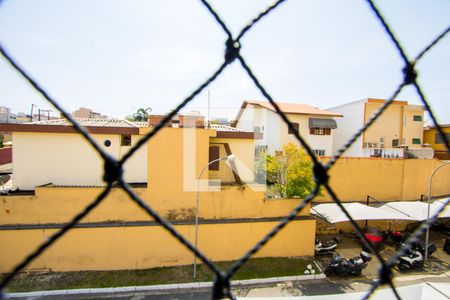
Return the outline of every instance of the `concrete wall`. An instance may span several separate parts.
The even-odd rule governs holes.
[[[32,264],[29,269],[48,269],[56,271],[130,269],[177,265],[192,264],[193,254],[189,251],[163,229],[155,223],[119,189],[115,188],[107,198],[90,214],[82,222],[84,227],[73,229]],[[300,201],[287,199],[265,200],[263,193],[237,187],[227,187],[219,193],[202,193],[199,208],[200,223],[199,230],[199,247],[209,257],[214,260],[232,260],[239,257],[275,226],[281,217],[287,215]],[[27,254],[33,250],[73,216],[90,202],[101,192],[102,188],[69,188],[44,187],[36,189],[36,196],[0,196],[0,242],[2,246],[2,254],[0,258],[0,272],[7,272]],[[315,220],[309,218],[309,206],[298,214],[298,219],[292,222],[262,249],[255,257],[286,256],[302,256],[313,255]],[[189,240],[194,241],[195,199],[165,202],[146,199],[146,188],[135,188],[136,193],[146,201],[160,214],[174,223],[175,228]]]
[[[58,185],[76,185],[99,186],[103,185],[103,160],[80,134],[42,133],[31,133],[13,132],[13,185],[22,190],[31,190],[40,185],[51,183]],[[125,165],[125,179],[129,182],[147,182],[147,150],[145,145]],[[121,157],[131,146],[125,147],[120,146],[120,135],[110,135],[92,134],[91,136],[101,145],[106,152],[117,158]],[[132,146],[141,137],[135,134],[132,138]],[[103,146],[106,139],[111,141],[111,147]]]
[[[341,158],[332,168],[330,172],[330,183],[334,190],[341,200],[350,202],[355,201],[365,201],[368,195],[380,200],[398,201],[399,200],[413,200],[420,199],[421,194],[428,195],[428,189],[430,176],[433,170],[443,162],[436,160],[406,159],[370,158]],[[434,196],[450,194],[450,166],[439,170],[434,177],[432,190]],[[317,198],[317,202],[332,201],[325,192],[322,197]]]

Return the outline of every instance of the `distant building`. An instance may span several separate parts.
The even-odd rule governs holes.
[[[435,126],[424,126],[424,143],[432,148],[435,152],[436,158],[444,160],[450,160],[450,155],[447,150],[445,143]],[[440,125],[446,135],[447,139],[450,140],[450,124],[444,124]]]
[[[276,151],[282,150],[284,145],[290,142],[299,143],[293,133],[276,113],[274,108],[269,102],[255,101],[244,101],[238,114],[233,124],[236,128],[246,131],[252,131],[262,134],[262,139],[255,141],[258,151],[266,149],[271,155]],[[333,138],[337,125],[335,118],[341,118],[341,114],[330,111],[320,109],[306,104],[286,103],[281,103],[277,102],[281,110],[286,113],[289,119],[316,154],[320,156],[330,156],[332,152]]]
[[[409,157],[432,158],[432,149],[427,149],[423,150],[423,129],[424,107],[417,105],[411,105],[406,101],[393,101],[391,105],[377,119],[353,144],[344,154],[344,156],[355,157],[389,157],[396,158]],[[346,144],[360,128],[364,126],[381,107],[385,104],[387,100],[367,98],[365,99],[330,108],[332,110],[343,115],[342,119],[337,120],[337,127],[333,141],[333,152],[334,154]]]
[[[72,113],[72,116],[75,118],[80,118],[99,119],[107,119],[108,117],[97,112],[94,112],[92,109],[81,107],[80,108]]]
[[[0,106],[0,123],[18,123],[16,114],[11,113],[11,112],[10,108],[4,106]]]

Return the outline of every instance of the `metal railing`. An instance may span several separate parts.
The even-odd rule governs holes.
[[[215,21],[227,35],[224,60],[203,83],[184,99],[149,132],[119,160],[112,157],[103,150],[85,129],[81,127],[40,84],[18,63],[2,44],[0,44],[0,53],[13,69],[58,111],[73,124],[74,128],[84,137],[103,159],[104,163],[104,179],[107,184],[102,193],[80,212],[74,218],[42,244],[34,251],[23,259],[0,283],[0,290],[3,291],[13,278],[79,222],[102,202],[114,186],[119,186],[127,193],[131,200],[142,209],[181,243],[196,255],[216,276],[212,290],[212,299],[235,298],[230,287],[230,282],[234,274],[257,252],[293,219],[297,214],[301,210],[316,197],[321,189],[325,190],[349,219],[359,237],[364,240],[379,262],[379,275],[363,298],[367,300],[379,286],[387,284],[393,291],[398,300],[400,297],[393,282],[393,275],[392,270],[398,257],[402,256],[436,219],[436,215],[432,216],[412,233],[397,253],[387,260],[382,257],[379,252],[372,247],[358,224],[353,220],[328,182],[329,177],[328,172],[345,152],[374,122],[393,102],[402,89],[408,85],[414,88],[446,145],[446,149],[450,154],[450,148],[448,138],[439,125],[426,97],[419,84],[415,67],[416,63],[421,60],[428,51],[439,43],[450,30],[449,26],[432,41],[414,58],[409,58],[383,16],[371,0],[367,0],[368,7],[376,17],[403,60],[403,79],[384,105],[380,109],[326,164],[322,164],[309,146],[274,100],[254,73],[240,52],[242,39],[252,28],[257,23],[287,0],[280,0],[275,2],[255,17],[234,37],[231,32],[219,15],[206,0],[200,0]],[[276,112],[294,134],[296,138],[311,158],[316,185],[312,192],[304,199],[300,200],[297,206],[262,239],[250,249],[227,270],[222,270],[204,254],[182,235],[176,231],[172,225],[161,217],[153,208],[141,199],[123,179],[123,165],[137,150],[151,139],[160,130],[184,107],[193,100],[212,82],[217,79],[228,66],[235,62],[239,63],[243,69],[258,89],[272,105]]]

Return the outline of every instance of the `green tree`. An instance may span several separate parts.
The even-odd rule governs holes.
[[[292,143],[290,143],[283,146],[283,152],[279,153],[274,156],[270,155],[266,155],[266,178],[268,186],[268,191],[269,197],[294,198],[304,198],[312,191],[315,185],[312,169],[312,162],[310,158],[303,149]]]
[[[148,116],[152,111],[153,110],[149,107],[147,108],[140,108],[132,115],[126,117],[125,119],[126,119],[130,121],[143,122],[148,120]]]

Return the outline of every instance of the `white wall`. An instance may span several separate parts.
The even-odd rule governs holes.
[[[106,184],[102,181],[103,173],[103,160],[87,142],[79,134],[43,133],[25,133],[13,132],[13,186],[17,187],[22,190],[31,190],[40,185],[51,183],[58,185],[82,185],[97,186]],[[147,148],[145,144],[125,165],[125,181],[130,182],[147,182]],[[115,157],[120,157],[129,147],[120,147],[120,135],[106,135],[92,134],[93,138],[109,153]],[[111,140],[111,146],[107,148],[103,145],[106,139]],[[138,136],[132,136],[132,144],[136,143]]]
[[[353,136],[364,124],[364,112],[365,108],[364,106],[366,99],[361,100],[349,103],[339,106],[326,109],[341,114],[343,118],[336,118],[337,125],[337,129],[334,130],[333,145],[333,155],[350,140]],[[362,149],[362,134],[355,142],[343,155],[349,157],[359,157],[363,156]]]

